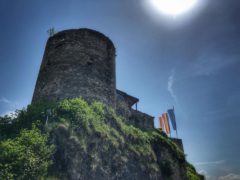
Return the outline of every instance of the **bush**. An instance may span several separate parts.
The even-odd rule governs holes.
[[[186,164],[187,172],[187,176],[188,180],[203,180],[206,178],[202,175],[197,173],[195,168],[194,167],[194,166],[187,162]]]
[[[39,129],[38,130],[35,125],[31,130],[27,130],[23,129],[18,136],[13,139],[8,139],[0,142],[0,179],[39,179],[40,177],[44,177],[47,173],[47,168],[51,165],[52,161],[51,162],[51,157],[54,151],[54,145],[47,145],[47,141],[48,135],[46,134],[42,134]]]

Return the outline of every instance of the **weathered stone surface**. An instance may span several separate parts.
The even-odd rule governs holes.
[[[154,128],[154,117],[153,117],[149,115],[144,113],[137,110],[133,110],[132,108],[131,113],[131,115],[129,119],[129,122],[136,127],[140,128],[142,130],[153,130]]]
[[[150,156],[141,156],[129,150],[126,144],[123,144],[117,148],[113,146],[110,142],[96,134],[94,135],[86,135],[86,146],[83,147],[80,139],[71,135],[71,130],[64,126],[60,126],[51,134],[52,142],[57,146],[57,151],[54,158],[55,170],[57,172],[65,172],[65,175],[61,176],[66,179],[75,180],[86,180],[84,179],[93,180],[97,179],[100,180],[152,180],[187,180],[186,173],[185,161],[181,161],[175,156],[171,150],[161,143],[153,143],[152,146],[157,159],[155,160]],[[131,143],[132,139],[126,139],[126,142]],[[151,167],[147,166],[146,164],[152,164],[155,166]]]
[[[186,172],[186,168],[184,162],[180,162],[173,156],[169,150],[160,147],[156,148],[156,153],[158,160],[158,161],[161,165],[161,169],[166,172],[163,175],[163,179],[176,180],[187,180]],[[157,144],[156,146],[158,146]]]
[[[139,99],[128,94],[122,91],[118,90],[116,90],[117,96],[117,100],[120,101],[124,101],[129,108],[129,109],[135,104],[139,101]]]
[[[49,39],[46,46],[45,52],[40,70],[33,97],[32,102],[33,103],[44,101],[57,101],[62,99],[71,98],[82,96],[85,100],[99,100],[111,106],[115,106],[116,92],[115,67],[115,49],[112,41],[102,34],[96,31],[88,29],[75,29],[71,30],[66,30],[58,33]]]
[[[127,124],[130,124],[142,130],[153,130],[154,128],[154,117],[151,116],[147,114],[141,112],[137,110],[132,109],[131,106],[135,104],[135,103],[139,101],[138,99],[125,93],[121,91],[117,90],[117,97],[116,110],[119,115],[123,116],[126,121]]]
[[[184,149],[182,139],[174,138],[169,138],[181,149],[184,153]]]
[[[116,110],[118,114],[126,119],[128,119],[130,117],[131,113],[131,105],[130,107],[124,96],[122,96],[122,94],[117,91],[116,98]]]

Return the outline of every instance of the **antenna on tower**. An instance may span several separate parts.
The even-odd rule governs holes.
[[[53,28],[48,29],[47,32],[50,38],[51,37],[55,34],[56,34],[56,32],[55,28],[51,27]]]

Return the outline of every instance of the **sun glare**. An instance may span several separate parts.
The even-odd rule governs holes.
[[[196,5],[197,1],[198,0],[149,0],[150,2],[156,9],[157,10],[162,13],[168,15],[176,16],[187,12],[187,11],[191,9]]]

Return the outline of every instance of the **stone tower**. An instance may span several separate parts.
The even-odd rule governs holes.
[[[104,35],[96,31],[88,29],[74,29],[62,31],[49,38],[46,47],[33,96],[32,103],[35,103],[47,101],[56,101],[67,98],[72,98],[81,96],[87,100],[99,100],[114,107],[116,102],[116,88],[115,65],[115,48],[111,40]]]

